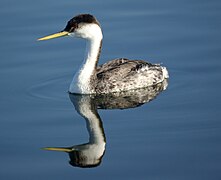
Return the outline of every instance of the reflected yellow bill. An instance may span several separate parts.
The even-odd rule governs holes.
[[[44,150],[56,151],[67,152],[71,152],[74,150],[72,148],[60,147],[47,147],[45,148],[41,148]]]
[[[46,36],[38,39],[38,41],[47,40],[61,37],[66,36],[67,36],[69,32],[65,31],[63,31],[58,33],[57,33]]]

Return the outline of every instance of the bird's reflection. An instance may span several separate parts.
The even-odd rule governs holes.
[[[78,145],[74,145],[70,147],[51,147],[43,148],[47,150],[67,152],[70,158],[70,165],[74,166],[87,168],[85,167],[95,167],[101,164],[102,158],[104,154],[105,150],[106,140],[104,131],[102,121],[96,109],[119,109],[134,108],[150,101],[154,99],[159,93],[167,88],[167,80],[164,81],[154,86],[149,87],[144,89],[139,89],[131,91],[116,93],[105,95],[101,95],[97,96],[93,95],[80,95],[70,94],[69,96],[77,112],[86,120],[87,128],[89,135],[89,141],[90,142]]]

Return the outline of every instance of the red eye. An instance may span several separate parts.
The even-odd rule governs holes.
[[[69,31],[69,32],[73,32],[75,28],[73,27],[71,27]]]

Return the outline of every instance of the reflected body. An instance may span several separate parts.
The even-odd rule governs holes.
[[[159,93],[167,88],[167,82],[165,79],[163,82],[151,87],[141,89],[109,94],[99,95],[98,96],[94,95],[85,95],[69,94],[70,99],[72,102],[76,110],[86,121],[87,128],[89,135],[89,141],[90,142],[78,145],[74,145],[70,147],[50,147],[44,148],[45,150],[58,151],[65,152],[69,154],[70,159],[70,163],[72,166],[83,167],[81,168],[95,167],[101,164],[102,158],[105,152],[106,140],[102,121],[96,109],[121,109],[134,108],[142,105],[154,99]]]
[[[124,58],[115,59],[108,62],[102,65],[98,66],[98,62],[101,50],[103,36],[100,24],[95,17],[89,14],[82,14],[77,16],[76,16],[69,21],[68,22],[64,30],[58,33],[54,34],[38,39],[39,40],[46,40],[59,37],[65,36],[69,36],[81,38],[86,39],[87,43],[86,50],[86,55],[82,65],[79,70],[75,75],[70,85],[69,91],[70,93],[87,94],[105,94],[109,93],[126,91],[155,85],[162,82],[169,77],[167,69],[163,67],[158,64],[152,64],[148,62],[141,60],[131,60]]]

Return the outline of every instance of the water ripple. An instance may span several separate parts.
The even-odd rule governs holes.
[[[44,100],[63,101],[64,101],[68,87],[67,78],[68,80],[67,75],[62,75],[64,76],[59,76],[47,79],[45,79],[27,89],[27,93],[30,97]]]

